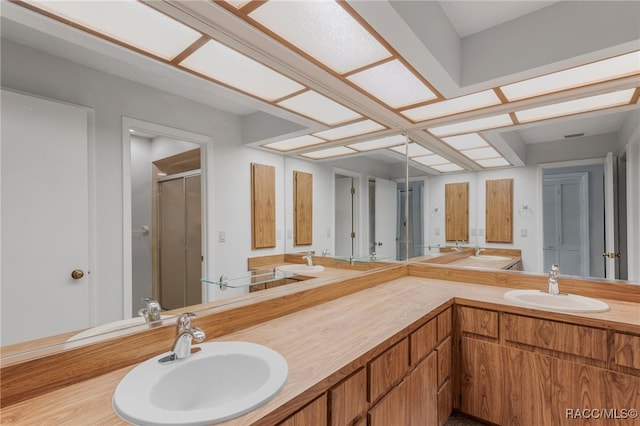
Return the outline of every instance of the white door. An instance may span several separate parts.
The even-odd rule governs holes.
[[[588,204],[588,182],[586,173],[574,173],[576,174],[552,175],[544,178],[543,206],[544,234],[544,270],[548,271],[553,264],[559,264],[561,274],[589,276],[589,227]]]
[[[374,247],[377,258],[387,258],[395,259],[396,252],[397,202],[397,186],[396,182],[378,178],[375,178],[375,236]]]
[[[88,137],[88,112],[82,108],[2,90],[1,171],[2,232],[1,243],[2,346],[88,327],[90,323],[88,177],[87,145]],[[76,278],[71,277],[76,270]]]
[[[336,175],[335,180],[335,251],[334,256],[342,258],[349,258],[355,255],[355,243],[354,214],[353,209],[354,203],[355,189],[353,185],[353,178],[348,176]]]

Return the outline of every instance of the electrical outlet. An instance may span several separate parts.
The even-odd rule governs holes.
[[[326,232],[326,236],[327,238],[331,238],[331,229],[327,229]]]
[[[293,235],[292,236],[292,231],[291,229],[287,229],[287,239],[290,239],[288,240],[292,239]]]
[[[435,228],[434,231],[434,235],[439,236],[440,234],[440,228]]]
[[[521,237],[526,238],[528,236],[528,232],[527,229],[521,229]]]
[[[484,228],[480,228],[478,232],[478,236],[484,236],[485,234]]]
[[[477,229],[475,228],[471,228],[470,233],[471,236],[476,236],[477,234]]]

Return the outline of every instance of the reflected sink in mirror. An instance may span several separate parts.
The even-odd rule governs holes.
[[[602,312],[610,310],[608,304],[599,300],[587,297],[571,294],[562,294],[555,295],[539,290],[512,290],[504,293],[504,299],[522,305],[555,311],[568,312]]]
[[[471,256],[471,258],[479,260],[497,260],[504,261],[513,259],[510,257],[496,255],[475,255]]]
[[[287,380],[288,368],[286,360],[277,352],[264,346],[247,342],[209,342],[193,347],[202,349],[187,358],[166,364],[159,364],[159,360],[169,353],[159,355],[144,362],[129,372],[118,385],[113,396],[113,407],[117,414],[126,421],[139,425],[204,425],[222,422],[243,415],[265,404],[277,394]]]
[[[289,272],[299,274],[310,274],[322,272],[325,268],[321,265],[316,265],[312,266],[301,264],[292,264],[288,265],[277,266],[277,269],[283,272]]]
[[[85,330],[73,336],[66,341],[69,342],[98,335],[132,327],[147,324],[146,320],[142,317],[135,317],[132,318],[111,322]],[[162,315],[161,320],[171,317],[168,315]]]

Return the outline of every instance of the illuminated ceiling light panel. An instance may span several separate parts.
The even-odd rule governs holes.
[[[272,101],[304,89],[304,86],[242,54],[214,40],[210,40],[182,61],[180,65],[191,70],[199,73],[225,84],[268,101]]]
[[[363,142],[347,145],[350,148],[354,149],[358,151],[367,151],[390,147],[395,146],[400,144],[404,144],[406,137],[403,135],[399,134],[378,138]]]
[[[630,53],[576,67],[507,85],[500,88],[509,101],[517,100],[587,85],[632,75],[640,73],[640,51]]]
[[[476,163],[485,168],[487,168],[509,166],[511,165],[508,161],[501,157],[500,158],[496,158],[477,160]]]
[[[461,150],[468,149],[485,147],[490,145],[479,134],[475,133],[470,133],[461,135],[442,138],[442,141],[457,150]]]
[[[348,72],[387,58],[391,56],[390,52],[352,16],[335,1],[269,1],[250,13],[249,16],[276,34],[328,67],[340,74]]]
[[[136,1],[29,1],[28,3],[59,17],[63,18],[156,56],[169,60],[173,58],[201,37],[202,34],[154,9]]]
[[[288,151],[318,144],[326,142],[325,140],[315,137],[311,135],[305,135],[293,138],[263,145],[261,146],[268,148],[280,151]]]
[[[598,95],[597,95],[539,107],[516,112],[516,116],[521,123],[540,120],[580,113],[590,111],[629,104],[634,93],[635,89],[629,89]]]
[[[492,147],[486,147],[484,148],[474,149],[463,151],[461,151],[464,155],[473,160],[486,159],[492,158],[501,157],[501,154]]]
[[[396,59],[391,61],[369,68],[347,77],[347,79],[354,83],[392,108],[398,108],[417,103],[436,99],[436,95],[417,77],[403,64]]]
[[[408,143],[408,156],[411,158],[419,156],[424,156],[433,154],[433,152],[414,142]],[[399,153],[405,156],[405,145],[396,147],[390,149]]]
[[[465,170],[465,169],[458,165],[453,163],[447,163],[449,164],[435,165],[430,167],[440,172],[452,172],[461,171]]]
[[[363,117],[360,114],[312,90],[308,90],[300,94],[284,100],[278,103],[278,105],[328,125],[334,125]],[[257,78],[256,82],[262,84]]]
[[[417,157],[412,157],[411,159],[421,164],[428,166],[441,165],[451,163],[450,161],[438,155],[434,154],[432,155]]]
[[[384,129],[384,127],[378,123],[368,119],[336,128],[314,133],[315,136],[328,140],[337,140],[368,133]]]
[[[427,130],[436,136],[442,136],[459,134],[464,133],[469,133],[477,131],[508,126],[513,124],[509,114],[503,114],[499,115],[493,116],[467,121],[452,124],[430,128]]]
[[[306,157],[313,159],[322,159],[352,154],[358,152],[354,150],[343,146],[338,147],[330,148],[322,150],[310,152],[300,155]]]
[[[401,113],[412,121],[417,122],[440,117],[500,104],[501,102],[493,90],[487,90],[485,91],[476,93],[435,103],[402,111]]]

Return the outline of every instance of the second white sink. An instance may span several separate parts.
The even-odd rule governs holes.
[[[205,425],[222,422],[242,415],[266,403],[278,393],[286,381],[288,373],[288,364],[280,354],[264,346],[247,342],[210,342],[195,346],[202,349],[188,358],[165,364],[158,362],[166,353],[144,362],[129,372],[118,385],[113,396],[113,408],[122,419],[137,425]]]
[[[602,312],[610,310],[608,304],[599,300],[572,294],[562,294],[554,295],[538,290],[511,290],[504,294],[505,300],[538,308],[556,311],[569,312]]]

